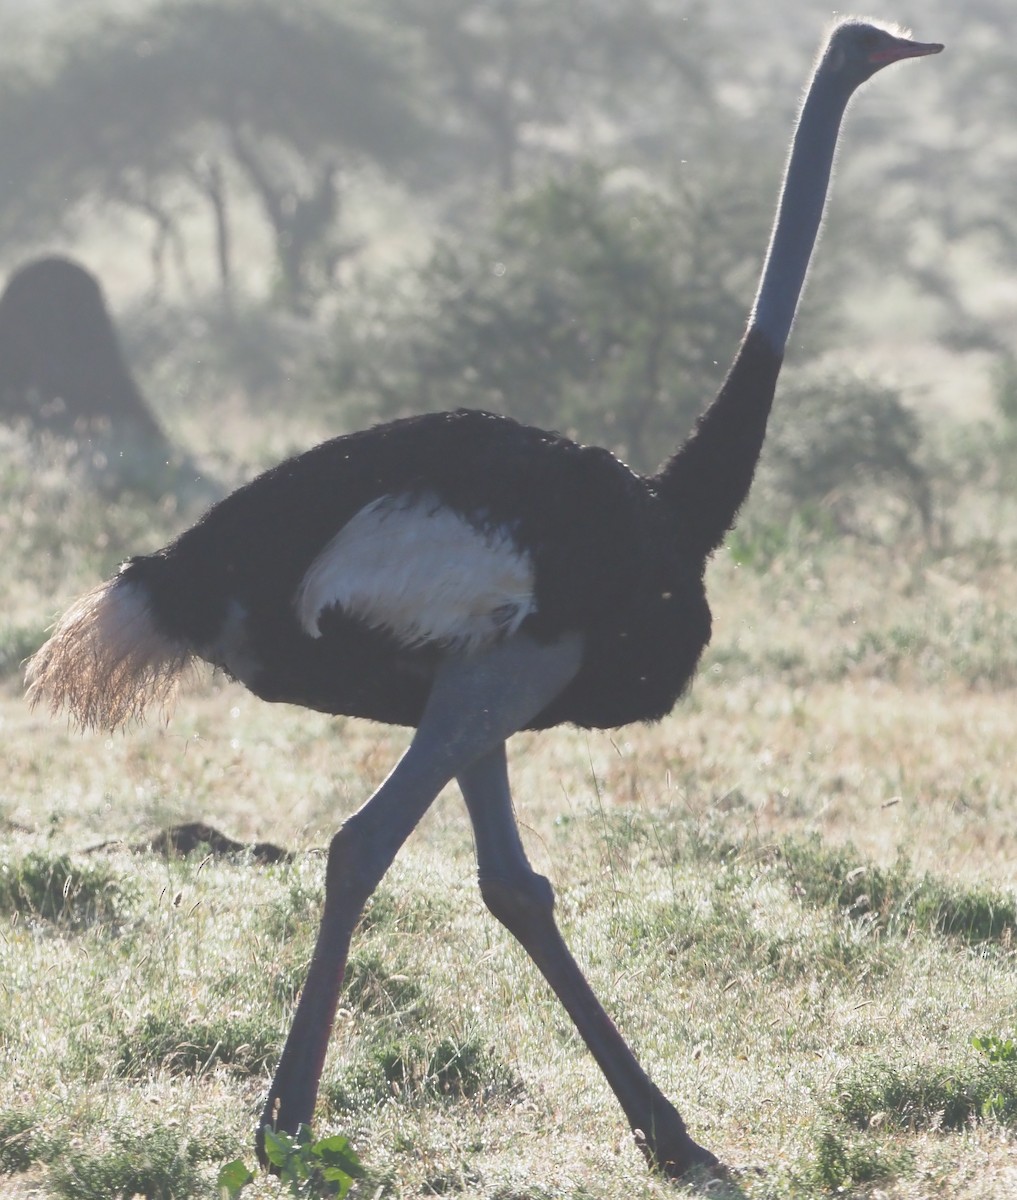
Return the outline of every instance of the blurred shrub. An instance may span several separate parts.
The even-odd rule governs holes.
[[[357,398],[364,419],[460,406],[486,409],[609,447],[641,469],[653,469],[688,432],[696,416],[716,391],[741,335],[754,266],[748,247],[761,243],[764,217],[743,190],[706,188],[672,197],[621,183],[602,171],[589,167],[508,203],[489,230],[462,240],[445,237],[415,278],[371,304],[344,305],[337,323],[341,346],[332,375],[336,387]]]
[[[338,317],[332,383],[365,420],[460,406],[484,408],[610,448],[639,470],[653,470],[688,433],[696,417],[716,393],[742,332],[765,214],[755,202],[734,203],[716,180],[668,196],[620,183],[604,171],[590,167],[508,203],[488,232],[458,242],[446,237],[416,278],[364,304],[343,306]],[[762,475],[763,499],[777,521],[803,509],[824,510],[829,528],[887,532],[916,520],[927,536],[932,528],[932,502],[928,479],[921,465],[922,433],[917,421],[891,389],[845,377],[781,389]],[[804,340],[814,351],[821,349],[830,300],[810,292],[811,332]]]
[[[204,409],[237,392],[256,408],[283,403],[306,390],[316,362],[323,352],[324,336],[314,324],[256,303],[226,307],[216,298],[175,305],[148,298],[127,313],[120,322],[133,365],[147,393],[158,397],[169,424],[178,410],[196,406]]]
[[[768,434],[761,472],[762,488],[779,498],[780,506],[798,512],[820,509],[833,529],[891,538],[916,521],[926,539],[932,536],[934,522],[932,484],[922,460],[923,432],[918,419],[892,388],[849,376],[804,381],[780,391]]]

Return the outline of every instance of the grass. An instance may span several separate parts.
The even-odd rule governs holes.
[[[72,1200],[109,1200],[116,1197],[130,1198],[143,1195],[147,1200],[171,1200],[193,1194],[203,1185],[199,1164],[222,1153],[222,1145],[201,1145],[181,1136],[179,1130],[155,1125],[138,1134],[117,1129],[107,1143],[97,1136],[91,1146],[69,1149],[63,1153],[51,1174],[51,1188],[54,1195]]]
[[[521,1083],[497,1053],[474,1038],[461,1041],[430,1032],[375,1037],[373,1044],[369,1039],[360,1054],[360,1065],[352,1064],[340,1079],[333,1081],[325,1091],[325,1105],[334,1114],[358,1113],[393,1100],[405,1105],[426,1105],[437,1100],[457,1101],[470,1100],[486,1105],[498,1099],[510,1099],[521,1091]]]
[[[1005,1125],[1017,1125],[1017,1070],[1012,1063],[978,1060],[955,1053],[953,1062],[915,1063],[893,1063],[876,1060],[865,1061],[850,1071],[840,1083],[834,1106],[836,1113],[847,1123],[861,1129],[891,1125],[905,1129],[961,1130],[982,1120],[993,1120]]]
[[[558,920],[595,988],[659,1085],[677,1101],[695,1135],[739,1170],[709,1195],[774,1200],[830,1196],[999,1200],[1013,1195],[1017,1128],[1017,808],[1013,772],[1011,596],[1017,579],[1005,556],[980,549],[934,559],[859,545],[801,541],[765,547],[765,570],[743,543],[711,568],[717,636],[689,698],[660,726],[593,735],[570,729],[514,739],[510,763],[527,852],[556,887]],[[389,770],[406,734],[262,703],[219,678],[201,677],[182,699],[171,724],[115,737],[75,734],[24,705],[10,672],[0,694],[7,771],[0,797],[0,1190],[5,1196],[214,1197],[219,1169],[237,1159],[253,1168],[252,1129],[311,955],[330,832]],[[365,1170],[349,1191],[356,1200],[447,1195],[480,1200],[591,1200],[685,1195],[649,1175],[594,1064],[526,957],[487,913],[476,890],[472,840],[459,798],[450,792],[428,814],[368,907],[356,936],[321,1089],[314,1133],[348,1137]],[[56,517],[37,501],[44,485],[12,465],[4,488],[37,515],[24,530],[0,522],[0,544],[17,563],[0,640],[0,676],[41,637],[41,618],[135,545],[152,546],[186,518],[87,503],[59,478]],[[88,849],[113,838],[136,845],[167,825],[200,818],[244,841],[270,840],[298,851],[291,864]],[[291,1195],[290,1186],[257,1172],[243,1197]]]
[[[32,923],[43,922],[67,929],[77,929],[85,925],[106,923],[114,926],[125,920],[129,912],[133,887],[130,880],[119,877],[104,864],[77,865],[66,854],[54,855],[32,849],[22,857],[0,859],[0,913],[16,920],[20,918]]]
[[[169,1012],[147,1012],[138,1023],[119,1030],[117,1036],[118,1048],[112,1063],[114,1070],[123,1075],[143,1078],[152,1070],[160,1069],[171,1073],[200,1074],[221,1066],[251,1074],[258,1074],[279,1055],[281,1044],[273,1025],[256,1016],[220,1014],[216,1018],[196,1021],[185,1012],[178,1010]]]
[[[918,876],[902,858],[887,869],[861,860],[853,846],[826,847],[815,837],[808,844],[785,838],[779,851],[791,890],[809,904],[831,905],[845,912],[849,917],[885,927],[899,926],[947,935],[972,944],[999,943],[1009,950],[1017,936],[1017,896],[989,886],[960,886],[928,873]]]

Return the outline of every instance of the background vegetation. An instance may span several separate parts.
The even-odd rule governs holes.
[[[57,609],[132,552],[156,547],[221,491],[319,437],[420,408],[483,405],[608,445],[639,467],[653,467],[686,432],[732,356],[757,273],[795,103],[829,11],[809,0],[782,0],[768,8],[639,0],[352,0],[271,5],[257,0],[80,0],[75,5],[0,2],[0,265],[6,274],[40,252],[68,253],[99,275],[142,392],[185,464],[176,474],[115,474],[56,438],[0,428],[0,547],[6,565],[0,626],[0,726],[7,768],[0,797],[0,1191],[9,1196],[212,1196],[221,1164],[249,1154],[249,1136],[310,952],[328,835],[390,767],[404,734],[262,705],[218,679],[199,679],[170,726],[120,738],[78,737],[23,707],[18,671]],[[852,108],[820,257],[795,331],[757,487],[737,529],[711,568],[717,637],[690,698],[659,728],[518,738],[512,759],[528,849],[557,887],[562,924],[608,1006],[702,1139],[741,1171],[724,1195],[1008,1198],[1015,1193],[1017,836],[1014,772],[1017,396],[1014,84],[1008,5],[980,0],[963,11],[933,0],[915,33],[948,43],[942,58],[885,75]],[[601,1079],[514,945],[480,910],[464,813],[452,794],[438,802],[371,906],[358,940],[318,1112],[318,1132],[348,1135],[364,1166],[356,1197],[452,1194],[496,1200],[675,1195],[646,1174]],[[195,819],[293,848],[294,861],[275,865],[127,851],[173,821]],[[289,1194],[289,1185],[259,1177],[243,1195]]]

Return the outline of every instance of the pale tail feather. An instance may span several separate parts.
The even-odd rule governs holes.
[[[187,648],[164,636],[154,621],[144,586],[117,576],[83,595],[59,620],[49,639],[27,663],[25,682],[31,706],[45,702],[53,713],[66,709],[74,722],[83,728],[116,729],[140,719],[154,706],[168,713],[181,673],[193,657]]]

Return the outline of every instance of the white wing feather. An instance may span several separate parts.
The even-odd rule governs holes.
[[[460,650],[473,650],[515,632],[526,616],[536,610],[532,561],[505,528],[482,529],[442,504],[433,496],[385,495],[357,512],[318,555],[302,579],[294,600],[299,623],[311,637],[320,637],[319,620],[324,610],[333,606],[373,627],[385,629],[407,647],[433,643]]]

